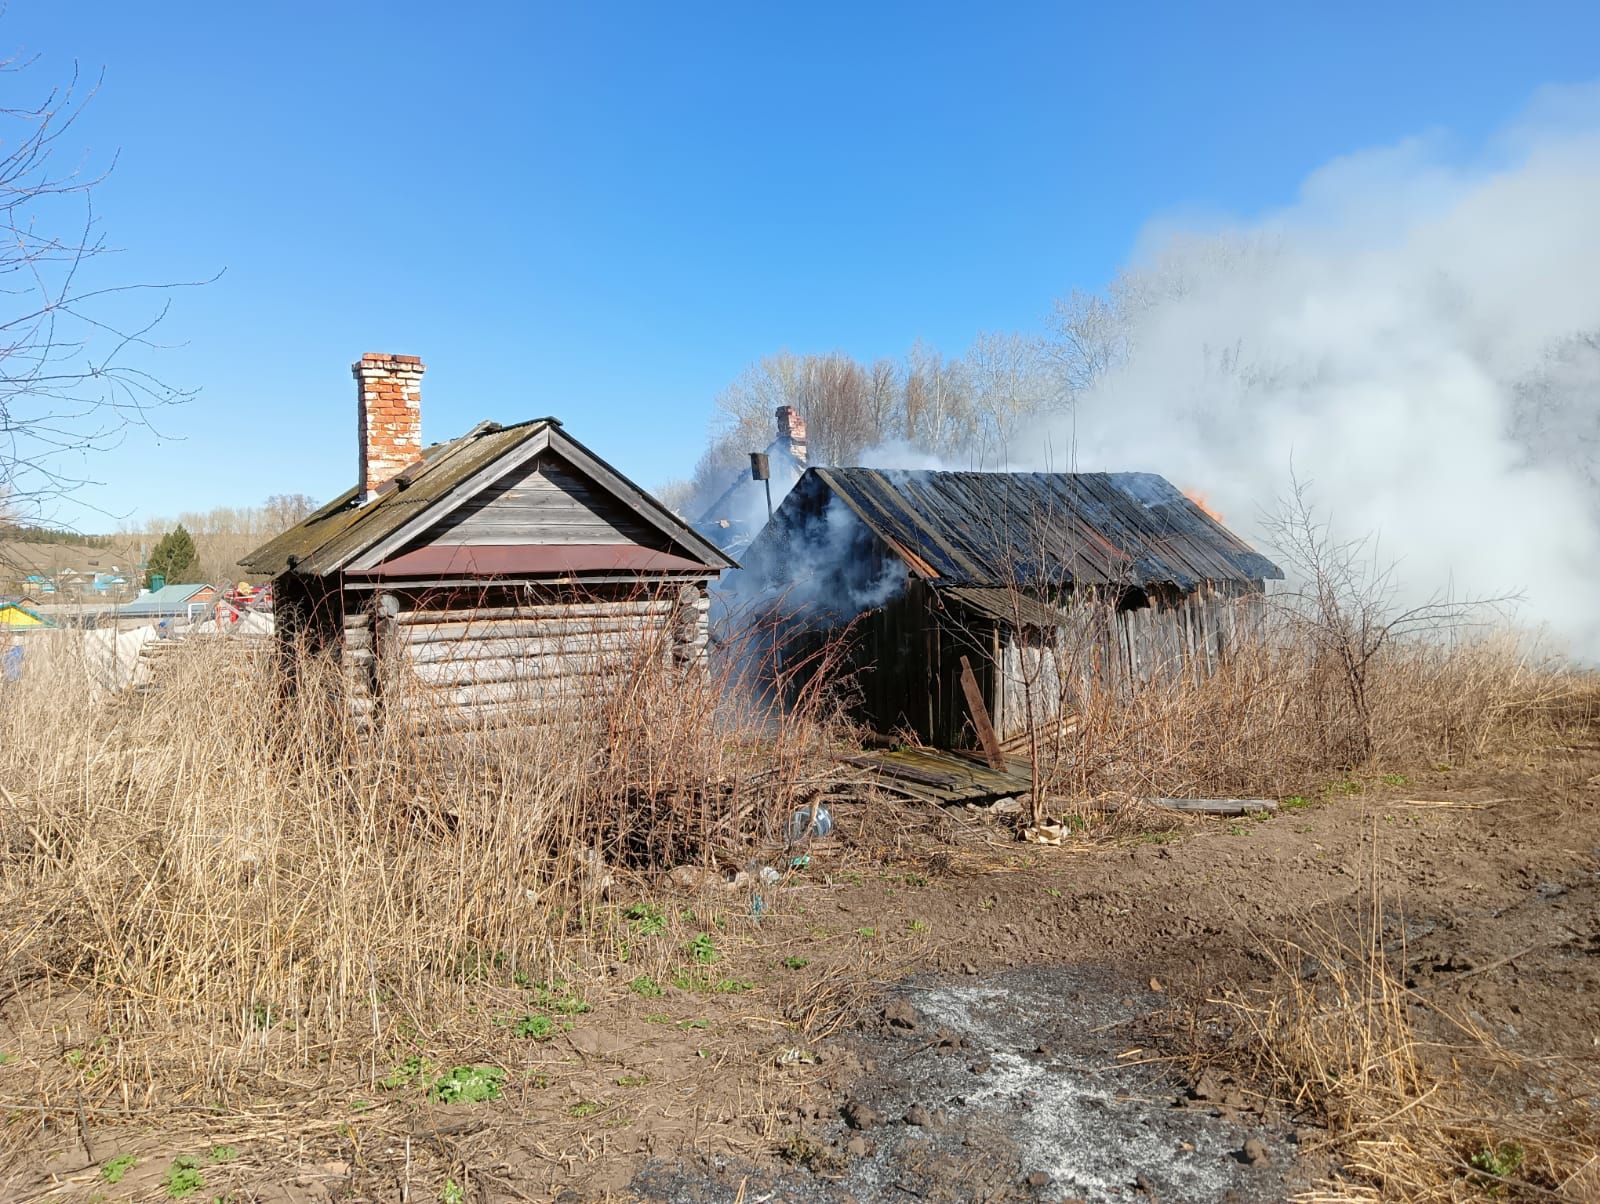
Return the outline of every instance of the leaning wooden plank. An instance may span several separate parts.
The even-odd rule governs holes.
[[[1158,797],[1142,800],[1153,805],[1186,812],[1224,816],[1236,816],[1251,813],[1276,812],[1279,806],[1275,801],[1266,799],[1223,799]]]

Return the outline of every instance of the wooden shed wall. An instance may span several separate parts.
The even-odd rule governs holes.
[[[1004,629],[1001,640],[999,685],[993,718],[1002,740],[1026,731],[1031,710],[1034,723],[1045,723],[1095,691],[1126,692],[1167,681],[1184,672],[1211,673],[1224,660],[1243,628],[1260,615],[1261,584],[1207,583],[1185,595],[1175,590],[1151,591],[1148,606],[1117,610],[1109,602],[1084,607],[1075,621],[1053,629]]]
[[[380,707],[391,713],[432,718],[448,726],[508,713],[531,718],[560,713],[653,668],[705,672],[708,599],[699,585],[666,584],[651,589],[643,586],[548,589],[533,597],[514,589],[443,590],[418,587],[389,589],[358,597],[344,616],[341,658],[356,715],[370,715]]]
[[[1044,723],[1094,690],[1125,691],[1160,682],[1181,671],[1211,672],[1227,654],[1241,627],[1259,612],[1260,585],[1211,583],[1190,594],[1152,592],[1151,606],[1119,611],[1109,599],[1080,607],[1078,622],[1057,628],[1021,628],[987,615],[943,606],[926,584],[912,578],[905,591],[880,608],[862,614],[847,628],[795,630],[785,644],[789,663],[815,662],[828,638],[845,639],[849,645],[842,670],[850,676],[858,718],[885,736],[904,729],[932,747],[976,748],[977,736],[960,682],[960,659],[967,656],[999,737],[1004,741],[1027,730],[1032,699],[1032,722]]]

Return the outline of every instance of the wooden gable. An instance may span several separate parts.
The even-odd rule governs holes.
[[[673,542],[661,531],[642,522],[632,508],[548,449],[484,489],[425,532],[411,546],[470,546],[635,545],[660,551],[670,551]]]

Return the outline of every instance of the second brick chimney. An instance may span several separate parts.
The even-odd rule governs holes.
[[[366,353],[351,367],[358,386],[359,496],[363,503],[371,498],[375,491],[421,457],[420,381],[426,368],[417,356]]]
[[[788,404],[776,408],[778,442],[787,448],[796,461],[804,462],[807,457],[807,432],[805,422],[796,409]]]

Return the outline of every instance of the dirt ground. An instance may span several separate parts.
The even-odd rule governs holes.
[[[1266,945],[1314,925],[1353,922],[1380,898],[1387,947],[1413,989],[1441,1007],[1418,1015],[1426,1037],[1450,1039],[1445,1013],[1467,1018],[1524,1058],[1521,1071],[1492,1085],[1535,1110],[1593,1089],[1600,1059],[1600,742],[1464,769],[1440,767],[1322,784],[1269,819],[1186,820],[1178,828],[1089,832],[1060,849],[1022,844],[984,813],[841,806],[835,832],[773,886],[692,894],[622,883],[618,907],[645,890],[713,937],[703,962],[673,933],[643,988],[639,960],[576,968],[568,992],[585,1003],[545,1039],[455,1049],[460,1062],[504,1069],[502,1098],[482,1104],[437,1104],[407,1085],[374,1086],[387,1067],[337,1067],[228,1100],[100,1101],[84,1109],[30,1108],[31,1092],[73,1052],[69,1000],[11,999],[0,1027],[0,1085],[14,1157],[0,1184],[4,1199],[172,1199],[175,1167],[201,1177],[193,1198],[232,1200],[1234,1200],[1281,1200],[1338,1172],[1304,1118],[1187,1059],[1181,1027],[1209,999],[1267,981]],[[527,985],[505,983],[484,1010],[527,996]],[[113,1184],[106,1168],[115,1157],[133,1160]]]

